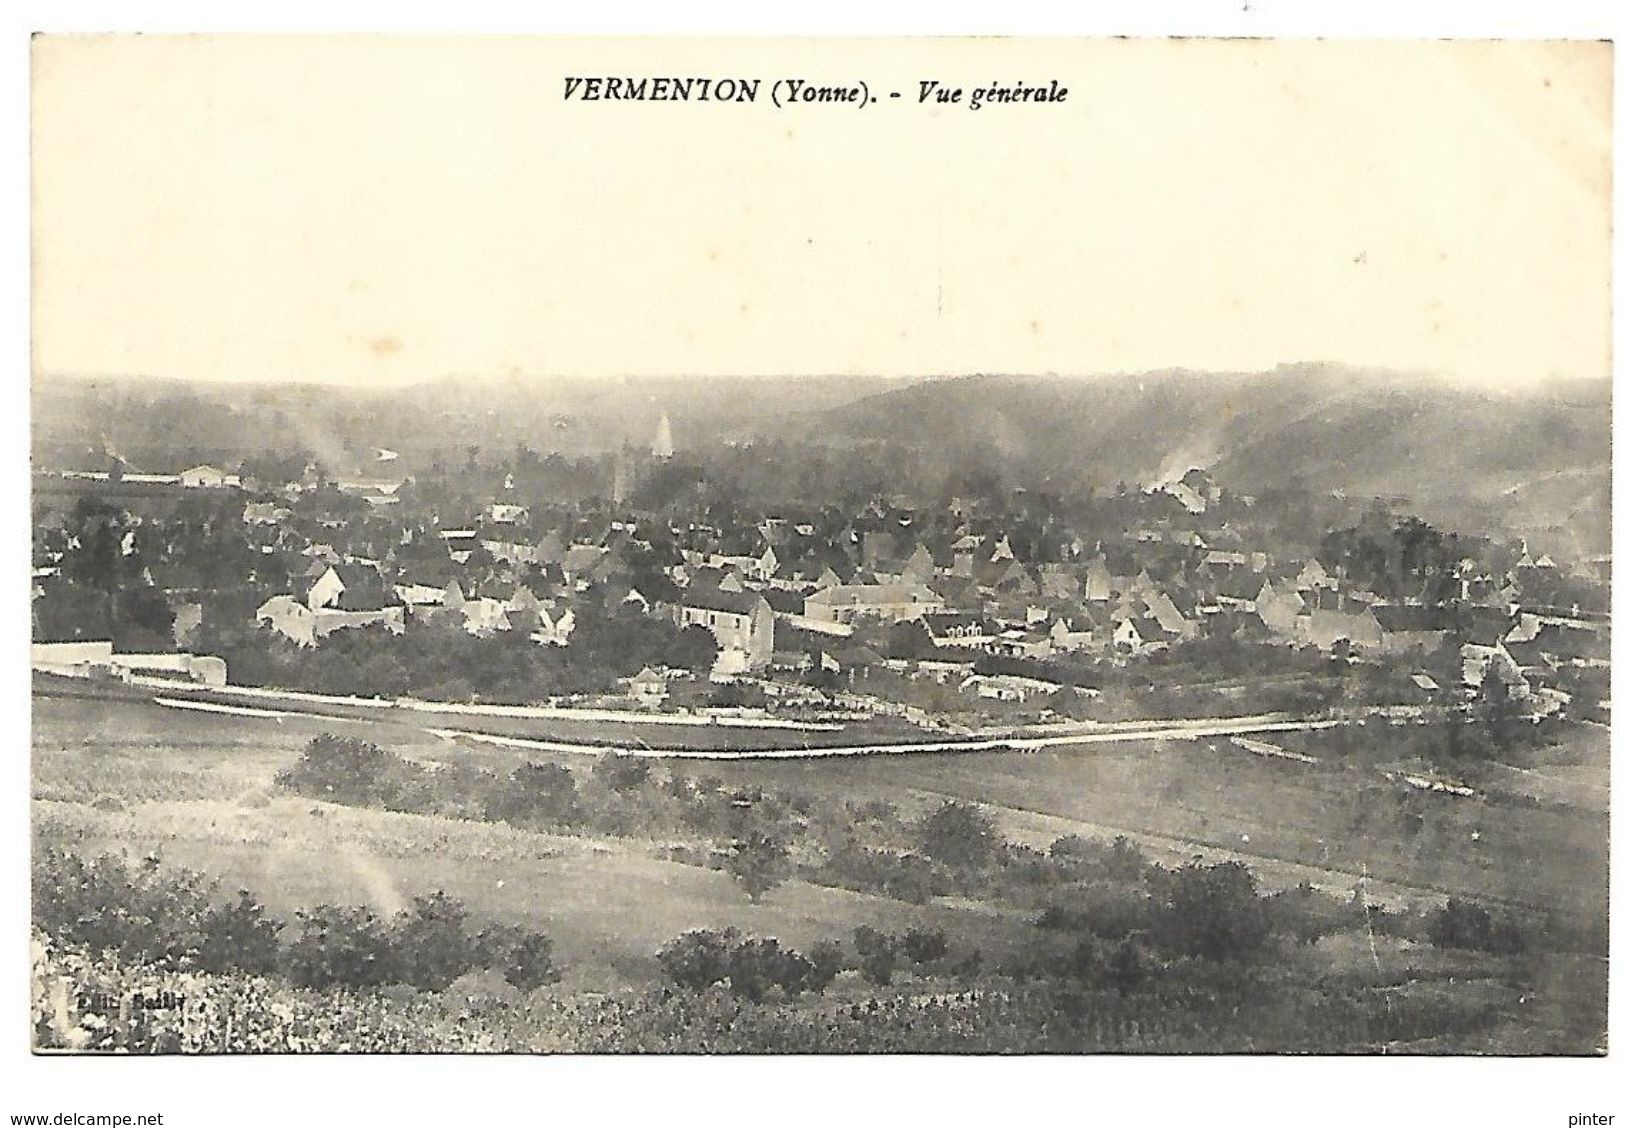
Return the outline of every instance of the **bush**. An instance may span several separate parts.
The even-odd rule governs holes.
[[[597,762],[592,769],[593,778],[604,783],[611,790],[623,794],[636,792],[647,782],[651,773],[651,763],[648,759],[616,752],[609,754]]]
[[[728,956],[738,935],[737,930],[729,929],[721,933],[708,930],[690,931],[670,942],[657,952],[656,959],[664,974],[679,986],[699,990],[727,980],[729,969]]]
[[[816,993],[821,992],[846,968],[846,957],[838,941],[822,940],[814,944],[807,954],[811,969],[807,983],[808,988]]]
[[[776,987],[788,998],[794,998],[808,988],[820,992],[833,976],[826,977],[815,962],[783,946],[774,938],[743,938],[735,928],[718,932],[703,930],[688,932],[664,946],[655,956],[663,971],[677,985],[697,991],[725,982],[732,993],[754,1002],[765,998]]]
[[[514,986],[525,989],[558,979],[549,937],[499,923],[471,937],[463,904],[440,891],[419,898],[387,924],[365,909],[324,905],[296,914],[297,929],[286,949],[278,941],[285,926],[245,889],[232,901],[220,901],[216,884],[184,869],[164,874],[155,856],[130,866],[120,856],[105,854],[88,863],[66,851],[47,849],[35,856],[33,871],[34,925],[53,942],[87,950],[94,955],[115,954],[120,962],[176,971],[265,975],[279,973],[301,987],[361,989],[397,983],[437,992],[474,967],[494,967]]]
[[[945,934],[940,930],[925,930],[910,928],[902,939],[902,950],[917,965],[925,965],[939,960],[947,955],[948,946]]]
[[[1148,975],[1145,958],[1139,945],[1130,938],[1117,943],[1108,956],[1101,977],[1103,984],[1123,994],[1131,992],[1144,982]]]
[[[1331,897],[1318,891],[1307,880],[1292,889],[1282,891],[1266,898],[1272,931],[1304,943],[1313,943],[1322,937],[1352,923],[1354,910],[1346,900]]]
[[[183,868],[165,874],[157,857],[149,856],[131,866],[119,855],[103,854],[90,863],[66,851],[48,848],[37,852],[32,867],[32,901],[35,926],[58,942],[85,947],[93,953],[113,952],[126,962],[146,962],[158,967],[180,969],[267,971],[275,960],[280,923],[266,916],[264,908],[244,891],[234,903],[219,904],[217,884]]]
[[[498,971],[510,985],[525,991],[558,981],[560,974],[554,960],[551,940],[548,936],[505,924],[493,924],[480,932],[473,940],[474,961],[476,965]]]
[[[275,780],[278,786],[305,796],[353,806],[393,807],[418,769],[395,754],[362,739],[323,734],[311,740],[296,764],[277,773]]]
[[[758,902],[765,893],[783,882],[787,874],[788,850],[783,844],[753,828],[734,841],[723,859],[723,868],[732,875],[744,890],[752,903]]]
[[[733,949],[728,959],[728,981],[733,992],[753,1001],[761,1001],[773,987],[779,988],[787,998],[794,998],[807,988],[815,970],[811,962],[798,953],[781,947],[775,938],[746,940]]]
[[[854,932],[854,946],[859,958],[859,969],[869,982],[878,986],[889,986],[897,961],[896,939],[868,926],[860,926]]]
[[[977,806],[950,800],[924,819],[919,828],[919,849],[924,856],[951,866],[969,868],[987,864],[1003,843],[990,817]]]
[[[358,908],[324,905],[295,914],[299,931],[283,956],[283,971],[294,984],[320,989],[332,987],[369,988],[403,980],[389,930],[371,911]]]
[[[1187,864],[1173,873],[1169,898],[1152,925],[1162,947],[1178,954],[1224,961],[1255,954],[1270,934],[1267,910],[1257,894],[1253,874],[1240,863],[1228,862],[1210,866]]]
[[[198,960],[201,970],[217,973],[237,971],[253,974],[268,974],[275,970],[280,952],[278,937],[283,922],[267,917],[265,907],[246,890],[240,890],[236,902],[213,909],[204,920],[203,938]]]
[[[1509,917],[1495,915],[1481,906],[1451,897],[1443,908],[1435,910],[1424,917],[1424,928],[1429,941],[1438,947],[1459,948],[1499,954],[1519,954],[1529,950],[1529,940],[1523,928]]]
[[[389,941],[395,950],[395,962],[401,981],[424,990],[442,991],[474,964],[474,946],[466,927],[466,911],[461,903],[440,891],[415,899],[411,907],[397,915]]]
[[[514,770],[506,782],[495,787],[486,798],[486,818],[533,829],[572,825],[579,815],[576,783],[572,773],[561,765],[550,763],[529,763]]]
[[[1152,866],[1141,848],[1123,836],[1116,836],[1109,846],[1102,846],[1099,842],[1076,835],[1068,835],[1054,840],[1049,851],[1050,857],[1070,870],[1089,870],[1105,880],[1125,883],[1138,882]]]
[[[818,870],[816,878],[820,883],[861,892],[872,892],[917,904],[924,903],[935,893],[948,891],[948,885],[932,864],[924,858],[868,848],[852,843],[848,843],[835,851]]]

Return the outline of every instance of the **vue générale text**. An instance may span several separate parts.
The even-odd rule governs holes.
[[[994,81],[981,86],[959,85],[936,80],[921,80],[904,89],[877,90],[863,80],[843,82],[818,82],[801,78],[779,78],[768,83],[763,78],[651,76],[599,76],[565,76],[563,91],[564,101],[595,102],[699,102],[733,104],[768,102],[779,108],[802,105],[848,105],[863,108],[883,101],[932,106],[957,106],[977,111],[985,106],[1020,104],[1061,104],[1067,100],[1069,89],[1053,78],[1046,83]]]

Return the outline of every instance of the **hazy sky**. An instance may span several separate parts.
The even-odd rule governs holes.
[[[36,39],[34,49],[34,364],[36,373],[145,374],[213,380],[413,381],[455,374],[1107,372],[1174,366],[1245,370],[1310,359],[1446,372],[1496,386],[1609,372],[1612,52],[1600,45],[1142,41],[636,41],[237,38]],[[764,80],[758,105],[565,103],[565,75],[727,75]],[[1056,79],[1070,91],[1063,105],[916,106],[919,80],[966,86]],[[779,76],[901,92],[870,107],[771,105],[767,87]]]

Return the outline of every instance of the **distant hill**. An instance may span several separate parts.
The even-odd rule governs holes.
[[[1297,365],[1257,375],[1174,372],[1095,378],[983,376],[925,382],[827,410],[812,431],[830,443],[884,441],[947,452],[993,447],[1017,480],[1032,484],[1113,486],[1120,480],[1147,484],[1171,480],[1195,465],[1208,469],[1223,483],[1249,492],[1284,486],[1404,499],[1421,515],[1453,527],[1528,537],[1571,556],[1609,552],[1611,417],[1608,385],[1568,384],[1523,394],[1493,395],[1416,379],[1320,365]]]
[[[1005,482],[1064,490],[1172,480],[1194,465],[1208,469],[1227,485],[1252,492],[1281,486],[1407,499],[1412,509],[1446,527],[1520,537],[1571,559],[1609,551],[1611,442],[1609,386],[1575,381],[1514,395],[1494,395],[1413,377],[1304,363],[1257,374],[1180,371],[1089,377],[996,375],[912,380],[869,377],[553,379],[527,382],[467,377],[384,391],[302,384],[247,386],[140,380],[42,379],[33,386],[33,453],[37,465],[81,468],[115,450],[134,469],[172,472],[204,460],[231,467],[253,451],[308,448],[341,475],[367,472],[381,446],[401,453],[390,471],[407,475],[439,458],[460,463],[470,448],[504,454],[522,445],[575,456],[651,444],[661,414],[668,414],[679,450],[771,439],[849,448],[875,443],[907,449],[922,473],[973,457],[998,467]]]
[[[170,473],[204,461],[232,467],[255,451],[308,449],[339,475],[364,473],[375,467],[378,448],[400,452],[390,471],[407,475],[442,458],[460,464],[470,448],[507,454],[524,444],[540,452],[572,456],[613,451],[625,444],[649,449],[662,415],[669,415],[678,448],[697,448],[725,435],[751,435],[759,418],[788,410],[812,414],[907,382],[873,377],[811,376],[774,379],[695,377],[554,378],[542,380],[459,377],[400,388],[372,389],[305,383],[262,385],[199,383],[152,379],[37,378],[32,387],[32,455],[40,468],[100,468],[112,450],[133,470]]]

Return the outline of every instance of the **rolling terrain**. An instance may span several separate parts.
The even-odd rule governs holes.
[[[443,381],[385,392],[304,384],[270,387],[40,378],[33,387],[35,468],[99,466],[113,449],[138,470],[173,471],[200,460],[234,466],[254,451],[308,449],[341,474],[365,473],[380,446],[401,452],[390,473],[419,473],[437,460],[463,460],[477,434],[480,449],[498,456],[525,444],[540,452],[574,456],[647,446],[663,413],[669,415],[679,450],[767,440],[852,449],[882,443],[907,455],[918,481],[896,483],[904,491],[937,481],[969,460],[992,467],[1004,484],[1074,491],[1167,481],[1199,465],[1230,487],[1253,492],[1288,486],[1355,497],[1387,497],[1446,529],[1528,539],[1541,549],[1575,561],[1610,550],[1610,388],[1603,382],[1557,384],[1515,394],[1492,394],[1419,378],[1300,363],[1254,374],[1177,371],[1111,376],[982,376],[912,380],[864,377],[658,378]],[[175,435],[208,436],[177,448]]]

